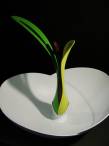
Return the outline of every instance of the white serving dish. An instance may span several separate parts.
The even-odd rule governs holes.
[[[43,134],[53,136],[74,136],[86,131],[94,127],[100,123],[106,118],[108,117],[109,113],[109,76],[105,73],[96,69],[90,68],[85,68],[79,67],[77,68],[65,69],[65,83],[67,94],[69,98],[69,103],[70,101],[69,107],[66,113],[62,116],[58,118],[54,116],[53,110],[51,105],[56,89],[56,74],[51,75],[47,75],[39,73],[31,73],[21,74],[8,79],[1,85],[0,94],[0,107],[2,111],[10,120],[19,125],[27,129]]]

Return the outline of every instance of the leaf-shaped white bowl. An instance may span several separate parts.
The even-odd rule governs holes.
[[[104,120],[109,114],[109,76],[103,72],[96,69],[88,68],[81,68],[73,68],[65,70],[65,81],[66,91],[69,98],[69,103],[70,101],[69,107],[67,111],[63,116],[59,117],[55,117],[53,111],[51,104],[56,90],[56,74],[51,75],[47,75],[39,73],[31,73],[21,74],[13,77],[5,81],[2,85],[0,91],[0,107],[4,114],[11,120],[15,123],[23,127],[36,132],[48,135],[55,136],[74,136],[86,131],[94,127]]]

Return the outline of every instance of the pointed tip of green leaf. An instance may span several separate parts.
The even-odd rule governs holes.
[[[71,40],[66,43],[64,48],[73,47],[74,43],[75,45],[75,40]]]
[[[68,52],[68,50],[72,50],[71,49],[74,45],[75,44],[75,40],[72,40],[68,41],[65,45],[63,52],[63,55],[67,53],[65,52]]]
[[[19,23],[22,21],[26,20],[26,19],[19,16],[11,16],[11,18],[15,21]]]
[[[67,44],[72,45],[76,44],[75,43],[75,40],[71,40],[67,42]]]
[[[12,19],[17,20],[20,18],[17,16],[11,16]]]

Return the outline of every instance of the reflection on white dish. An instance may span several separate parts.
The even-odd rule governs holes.
[[[24,127],[37,132],[50,135],[59,136],[71,136],[76,135],[93,127],[99,123],[107,117],[109,113],[109,76],[102,72],[98,70],[90,68],[74,68],[65,70],[65,82],[67,94],[69,98],[69,105],[68,109],[64,115],[58,118],[54,118],[53,111],[51,104],[55,93],[56,87],[56,74],[51,75],[51,76],[43,74],[37,73],[32,73],[22,74],[11,78],[4,82],[1,87],[0,94],[0,103],[1,109],[7,117],[16,123]]]

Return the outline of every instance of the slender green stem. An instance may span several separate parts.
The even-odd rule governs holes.
[[[58,63],[57,76],[57,87],[54,99],[52,103],[54,110],[56,113],[56,114],[61,115],[65,113],[68,107],[69,103],[67,95],[65,89],[65,85],[64,74],[65,66],[67,59],[72,47],[73,47],[73,46],[75,42],[76,41],[72,40],[70,41],[66,44],[63,52],[63,56],[61,62],[62,63]]]

